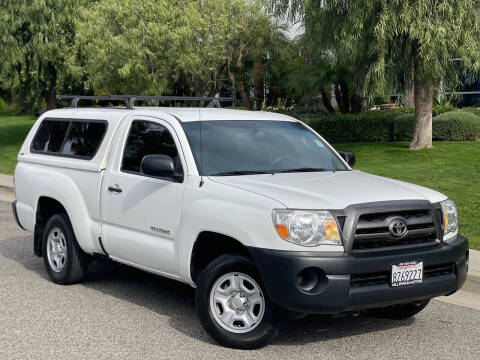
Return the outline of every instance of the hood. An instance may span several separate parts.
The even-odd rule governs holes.
[[[436,191],[420,186],[354,170],[354,171],[323,172],[309,173],[295,173],[236,176],[210,177],[213,181],[262,195],[279,201],[288,208],[297,209],[342,209],[350,205],[354,204],[383,201],[408,200],[427,200],[432,203],[445,200],[446,196]]]

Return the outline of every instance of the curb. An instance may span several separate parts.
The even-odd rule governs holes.
[[[14,191],[14,177],[9,175],[0,174],[0,188],[3,188],[12,191]]]
[[[474,249],[470,249],[469,252],[469,272],[473,271],[478,273],[480,276],[480,251]]]

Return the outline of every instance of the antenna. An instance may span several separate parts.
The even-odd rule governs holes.
[[[202,124],[201,113],[201,109],[199,107],[199,129],[200,145],[199,143],[200,151],[200,180],[199,187],[202,187],[204,183],[203,176],[203,159],[202,140]]]

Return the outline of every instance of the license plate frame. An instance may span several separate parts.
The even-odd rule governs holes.
[[[405,286],[418,285],[423,283],[424,273],[424,265],[423,261],[409,261],[391,265],[390,281],[390,285],[392,288],[405,287]]]

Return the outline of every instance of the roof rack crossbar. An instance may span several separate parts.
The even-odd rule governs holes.
[[[229,97],[207,97],[185,96],[157,96],[123,95],[92,96],[78,95],[57,95],[57,100],[71,100],[71,107],[77,108],[79,100],[106,101],[119,101],[124,103],[126,108],[132,109],[137,101],[150,101],[153,106],[158,106],[160,102],[179,101],[199,101],[210,102],[210,106],[220,107],[220,102],[232,102],[233,104],[239,100]]]

